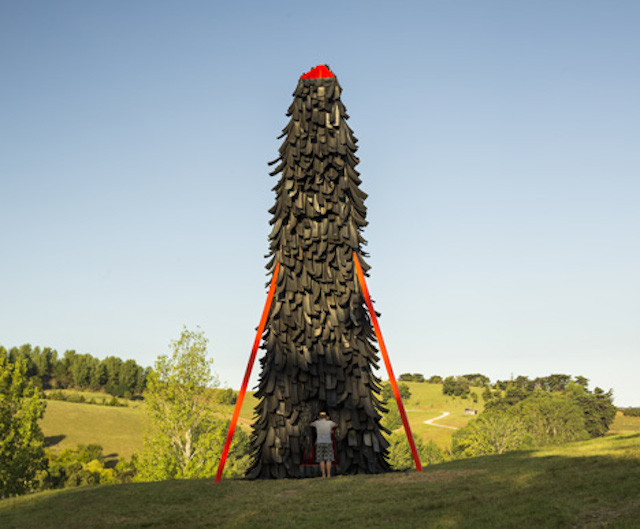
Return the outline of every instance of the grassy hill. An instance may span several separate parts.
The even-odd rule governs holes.
[[[53,400],[48,400],[45,415],[40,423],[52,452],[57,453],[67,448],[73,448],[78,444],[98,443],[102,445],[106,455],[112,455],[109,459],[130,458],[133,452],[141,450],[144,425],[143,403],[138,401],[128,402],[128,407],[110,407]],[[424,424],[424,421],[435,418],[446,411],[451,414],[436,423],[456,427],[464,426],[472,417],[463,414],[466,407],[471,407],[482,411],[481,398],[476,405],[470,400],[443,396],[441,384],[431,384],[407,382],[412,395],[405,405],[413,433],[426,441],[433,440],[442,447],[448,447],[453,429]],[[253,410],[258,402],[252,393],[247,393],[240,413],[239,426],[249,432],[253,417]],[[87,392],[69,392],[83,395],[86,400],[94,399],[99,402],[105,395]],[[230,418],[234,407],[229,405],[219,407],[220,417]],[[393,401],[389,406],[396,406]]]
[[[413,471],[370,476],[335,477],[330,480],[313,479],[251,482],[238,480],[213,484],[211,480],[178,481],[105,486],[46,492],[0,502],[0,527],[7,529],[40,528],[108,528],[237,527],[286,528],[335,526],[378,528],[471,528],[476,529],[581,527],[636,528],[640,526],[640,432],[563,445],[557,448],[470,459],[428,467],[421,473]]]
[[[129,407],[110,407],[49,400],[41,425],[51,449],[55,454],[66,448],[72,448],[79,444],[97,443],[102,445],[106,455],[112,455],[107,459],[130,458],[133,452],[141,450],[144,425],[143,403],[137,401],[129,402]],[[443,448],[448,448],[454,429],[425,424],[424,421],[440,416],[444,412],[450,412],[448,416],[436,422],[436,424],[460,428],[474,417],[464,414],[465,408],[475,408],[480,413],[483,409],[482,398],[476,404],[470,399],[454,398],[442,395],[442,384],[406,382],[411,392],[411,398],[404,403],[413,433],[425,441],[432,440]],[[257,400],[252,393],[247,393],[240,413],[239,426],[249,432]],[[618,433],[640,431],[640,418],[626,417],[619,414],[610,430]],[[219,408],[221,418],[230,418],[233,411],[232,404]],[[83,396],[88,400],[93,398],[99,402],[104,395],[85,392]],[[474,392],[480,393],[479,388],[472,388]],[[389,406],[396,406],[394,401]]]
[[[442,393],[442,384],[434,384],[410,382],[402,382],[408,386],[411,392],[411,398],[404,404],[412,431],[415,436],[427,441],[432,440],[443,448],[449,447],[451,436],[455,429],[425,424],[425,421],[436,418],[446,412],[451,414],[434,424],[459,428],[465,425],[474,417],[464,413],[466,408],[476,409],[479,414],[484,408],[482,400],[479,396],[481,391],[478,387],[471,390],[478,395],[478,402],[474,403],[471,399],[464,399],[447,396]],[[395,402],[391,404],[395,406]]]
[[[142,445],[143,425],[143,416],[141,407],[110,407],[84,404],[61,401],[48,400],[45,414],[41,422],[41,427],[52,452],[57,453],[67,448],[74,448],[79,444],[97,443],[103,446],[104,452],[108,459],[130,458],[134,451],[139,451]]]
[[[97,443],[102,446],[107,459],[131,458],[132,453],[141,449],[145,424],[144,403],[140,401],[127,401],[127,407],[113,407],[56,400],[47,400],[47,408],[40,424],[50,449],[54,454],[68,448],[74,448],[79,444]],[[249,431],[254,408],[258,401],[251,394],[247,394],[241,412],[239,426]],[[81,395],[88,401],[92,399],[100,403],[105,394],[86,392],[78,392],[66,390],[63,393]],[[234,407],[220,405],[220,417],[230,418]]]

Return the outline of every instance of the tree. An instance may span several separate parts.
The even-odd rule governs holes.
[[[576,396],[575,400],[582,409],[584,414],[585,422],[585,428],[591,437],[599,437],[604,435],[609,429],[616,416],[617,410],[613,403],[613,395],[612,390],[605,392],[600,388],[596,387],[592,393],[585,392],[583,395]]]
[[[134,360],[126,360],[120,367],[118,389],[118,396],[127,396],[130,398],[136,389],[138,381],[142,374],[142,370]]]
[[[114,395],[118,395],[118,392],[120,369],[122,363],[121,359],[117,357],[109,356],[102,361],[106,369],[107,375],[106,391],[110,394]]]
[[[89,386],[91,381],[91,363],[92,359],[91,355],[84,354],[82,355],[76,355],[72,358],[70,366],[71,373],[74,385],[78,388],[83,389]]]
[[[450,376],[445,378],[443,382],[443,388],[442,390],[444,395],[449,395],[457,397],[462,396],[468,395],[470,392],[470,386],[469,382],[466,378],[462,377],[456,377]]]
[[[234,405],[236,402],[238,397],[238,393],[230,388],[222,390],[218,390],[216,398],[218,403],[226,405]]]
[[[5,355],[0,355],[0,497],[6,497],[24,493],[34,488],[37,471],[46,468],[46,459],[44,449],[44,437],[38,423],[44,412],[45,405],[33,383],[26,378],[26,366],[21,359],[12,364]]]
[[[424,383],[425,381],[424,375],[417,373],[412,374],[410,373],[404,373],[400,375],[398,379],[399,381],[414,382]]]
[[[107,370],[105,364],[98,360],[94,358],[91,367],[90,386],[95,390],[102,388],[107,382]]]
[[[391,401],[395,402],[395,398],[390,382],[387,381],[382,384],[381,389],[381,398],[384,405],[388,405]],[[409,400],[411,397],[411,393],[410,389],[408,385],[401,382],[397,384],[399,393],[402,400],[405,401]]]
[[[381,424],[386,428],[391,431],[395,430],[403,426],[402,420],[397,405],[394,400],[393,402],[387,404],[388,406],[388,411],[383,415],[383,419]]]
[[[485,375],[477,373],[469,374],[461,376],[468,381],[471,386],[478,387],[483,387],[487,386],[490,382],[490,378]]]
[[[415,464],[411,450],[406,436],[404,432],[395,432],[389,438],[390,445],[389,450],[389,461],[392,467],[396,470],[404,470],[414,468]],[[425,444],[420,438],[414,438],[414,440],[420,461],[424,466],[441,463],[445,460],[445,456],[442,450],[431,440]]]
[[[518,404],[518,410],[534,443],[539,446],[562,443],[577,440],[586,439],[588,435],[585,429],[585,419],[582,411],[576,402],[565,395],[539,391]]]
[[[481,415],[453,434],[452,441],[452,450],[454,454],[464,457],[472,457],[493,454],[500,454],[523,447],[528,444],[530,438],[526,430],[524,422],[512,408],[508,410],[494,410],[486,411]]]
[[[207,357],[207,340],[201,331],[192,332],[184,328],[179,339],[171,342],[171,356],[162,355],[158,358],[147,382],[146,411],[149,427],[144,439],[144,448],[139,461],[139,480],[156,480],[210,477],[215,473],[227,430],[227,423],[215,418],[215,394],[210,388],[219,385],[211,370],[212,360]],[[242,444],[248,445],[246,435],[236,435],[230,454],[232,460],[243,449]]]

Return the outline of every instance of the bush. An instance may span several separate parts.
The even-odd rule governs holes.
[[[123,460],[119,462],[114,469],[106,468],[101,446],[96,444],[84,445],[80,444],[74,449],[66,449],[57,456],[48,453],[48,468],[38,475],[40,490],[55,489],[120,482],[123,483],[132,481],[137,471],[135,465],[135,455],[130,462]]]
[[[415,468],[415,464],[406,434],[402,431],[393,433],[389,438],[389,462],[395,470],[405,470]],[[432,440],[425,444],[421,439],[414,437],[417,452],[423,466],[440,463],[445,460],[445,454]]]
[[[470,383],[466,378],[462,377],[454,377],[450,376],[444,379],[443,385],[442,394],[457,397],[461,397],[466,398],[465,396],[470,394]]]
[[[217,391],[216,399],[219,404],[234,405],[237,401],[238,393],[230,388],[225,389]]]
[[[387,404],[395,400],[390,382],[386,382],[382,384],[381,391],[381,396],[383,404]],[[411,397],[411,392],[408,386],[401,382],[398,385],[398,389],[400,396],[403,401],[408,401]]]
[[[453,433],[452,440],[452,451],[455,457],[472,457],[493,454],[501,454],[511,450],[522,448],[530,444],[530,437],[527,432],[523,421],[514,410],[489,410],[480,415],[477,419],[472,420],[464,427]]]
[[[383,414],[382,425],[389,430],[392,431],[402,426],[402,420],[397,406],[394,402],[389,405],[389,410],[387,413]]]
[[[401,374],[398,380],[408,382],[413,382],[424,383],[425,381],[424,375],[417,373],[412,374],[408,373],[403,373],[405,374]]]

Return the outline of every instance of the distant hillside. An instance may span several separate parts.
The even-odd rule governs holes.
[[[113,458],[130,458],[133,452],[141,449],[144,426],[143,402],[137,401],[130,402],[128,407],[109,407],[52,400],[47,400],[47,409],[41,425],[50,447],[56,453],[66,448],[72,448],[79,444],[97,443],[103,446],[105,455],[113,454]],[[404,403],[413,433],[426,441],[433,440],[443,448],[448,447],[453,429],[424,424],[424,421],[437,417],[444,412],[451,413],[445,419],[435,422],[446,426],[462,427],[473,417],[464,414],[465,408],[472,408],[482,412],[481,398],[476,405],[471,400],[449,397],[442,394],[442,384],[403,382],[410,388],[411,398]],[[239,422],[239,426],[249,432],[253,417],[253,409],[258,404],[252,392],[248,392],[244,400]],[[220,416],[229,419],[233,411],[233,405],[220,405]],[[105,394],[82,392],[85,398],[100,401]],[[396,406],[395,401],[391,401],[388,406]],[[74,393],[68,389],[66,393]],[[480,391],[475,387],[473,391]]]
[[[97,443],[102,445],[106,455],[114,454],[113,458],[130,458],[133,452],[141,449],[144,424],[143,403],[139,401],[130,402],[128,407],[109,407],[48,400],[46,412],[41,424],[52,450],[57,453],[66,448],[72,448],[79,444]],[[465,414],[465,409],[470,408],[482,412],[483,408],[482,397],[475,403],[470,399],[455,398],[443,395],[441,384],[403,382],[411,390],[411,398],[404,403],[413,433],[425,441],[432,440],[443,448],[449,448],[451,435],[455,430],[446,426],[458,428],[468,423],[474,416]],[[611,428],[611,432],[627,432],[640,431],[640,417],[627,417],[619,413]],[[245,398],[241,412],[239,426],[248,432],[253,418],[253,410],[258,402],[250,391]],[[233,411],[233,405],[220,405],[220,417],[230,418]],[[104,395],[84,392],[84,398],[100,400]],[[441,416],[445,411],[450,414],[428,426],[425,421]],[[473,392],[480,393],[480,389],[472,387]],[[395,406],[393,399],[388,406]]]
[[[335,477],[330,480],[315,479],[271,481],[225,481],[214,485],[211,480],[178,481],[104,486],[46,492],[0,502],[0,527],[11,529],[59,529],[100,529],[145,527],[162,528],[187,527],[293,528],[306,527],[428,528],[491,529],[510,528],[605,527],[638,528],[640,517],[640,433],[622,435],[609,435],[603,438],[547,449],[462,460],[426,468],[422,474],[412,471],[370,476]]]

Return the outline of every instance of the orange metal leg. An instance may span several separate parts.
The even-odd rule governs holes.
[[[389,377],[390,383],[400,412],[404,427],[412,453],[417,471],[422,471],[422,466],[416,448],[414,440],[402,401],[386,348],[382,335],[366,284],[363,271],[356,253],[354,251],[353,256],[357,275],[363,294],[372,322],[376,336]]]
[[[221,479],[224,468],[237,423],[237,422],[246,392],[251,373],[256,357],[258,348],[260,344],[275,292],[280,263],[277,263],[272,277],[268,294],[256,335],[251,353],[243,381],[235,406],[224,447],[222,453],[215,478],[214,483],[218,483]]]

